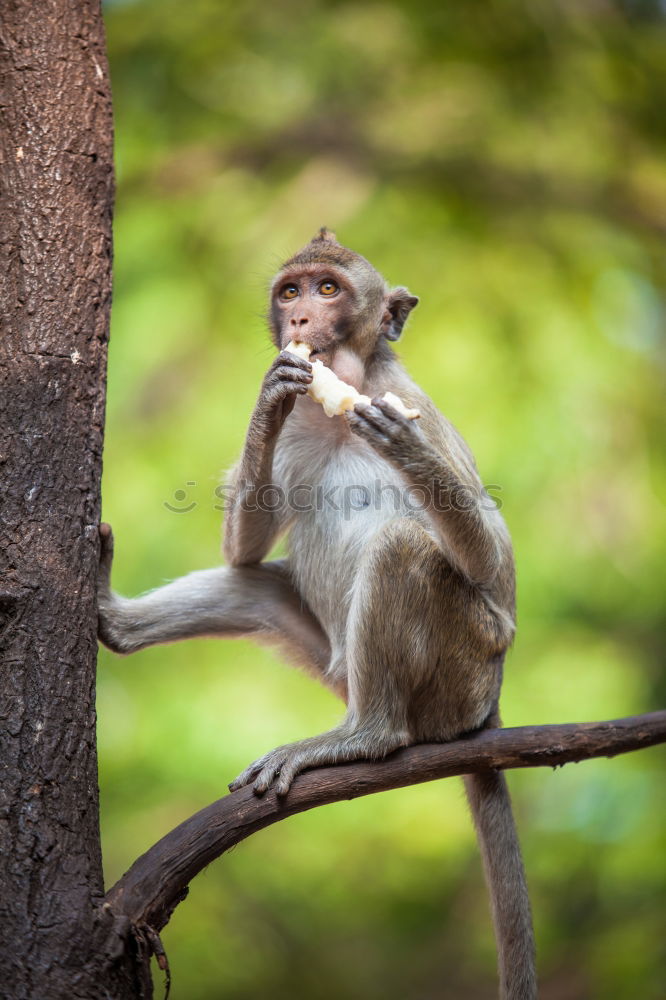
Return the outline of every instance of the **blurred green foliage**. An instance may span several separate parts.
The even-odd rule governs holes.
[[[422,299],[399,350],[411,372],[467,437],[514,533],[519,577],[519,631],[506,671],[502,714],[507,725],[617,717],[664,706],[663,597],[660,575],[666,541],[659,502],[666,471],[659,421],[664,357],[666,186],[666,27],[662,3],[600,0],[472,0],[466,3],[212,0],[106,3],[117,134],[116,268],[103,511],[117,535],[116,587],[131,595],[219,559],[216,485],[242,445],[246,421],[272,353],[264,325],[265,291],[275,266],[326,223],[395,282],[405,283]],[[495,996],[494,950],[480,865],[459,782],[447,781],[317,810],[260,833],[200,875],[163,935],[174,974],[173,1000],[288,1000],[478,1000]],[[225,792],[226,782],[261,751],[329,727],[342,713],[332,696],[249,643],[203,641],[144,651],[126,662],[103,652],[99,680],[100,765],[106,874],[113,882],[140,851],[192,812]],[[544,1000],[658,1000],[665,990],[663,753],[650,751],[558,770],[515,772],[510,776],[532,890]]]

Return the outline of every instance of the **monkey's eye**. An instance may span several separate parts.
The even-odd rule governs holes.
[[[325,296],[331,296],[335,294],[340,289],[335,282],[328,280],[324,280],[321,284],[319,288],[320,293]]]
[[[289,300],[295,298],[299,294],[297,286],[293,284],[286,284],[280,291],[280,298],[284,300]]]

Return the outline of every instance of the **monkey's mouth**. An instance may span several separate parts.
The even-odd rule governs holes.
[[[334,348],[328,347],[318,347],[312,349],[310,356],[310,361],[321,360],[325,365],[330,366],[334,353]]]

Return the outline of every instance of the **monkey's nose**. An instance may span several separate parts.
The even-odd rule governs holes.
[[[307,325],[309,321],[307,317],[303,317],[299,318],[292,317],[290,320],[290,327],[298,328]]]

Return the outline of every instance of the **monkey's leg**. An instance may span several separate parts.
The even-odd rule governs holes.
[[[249,637],[260,642],[280,646],[291,660],[316,672],[318,677],[325,671],[330,659],[330,649],[327,637],[290,582],[286,560],[245,567],[224,567],[194,572],[140,597],[131,599],[119,596],[109,588],[113,551],[113,538],[109,525],[102,525],[100,532],[102,544],[98,595],[100,640],[115,652],[129,653],[151,645],[202,636],[230,638]]]
[[[262,794],[278,776],[276,791],[285,795],[296,774],[307,768],[360,759],[379,759],[401,746],[426,739],[445,740],[481,725],[489,712],[495,692],[494,684],[468,694],[464,680],[457,691],[454,679],[448,675],[446,663],[447,584],[452,572],[432,537],[414,521],[400,517],[383,528],[368,547],[356,581],[348,621],[347,649],[349,704],[347,716],[338,727],[322,735],[276,749],[251,765],[229,786],[233,790],[254,781],[255,792]]]

